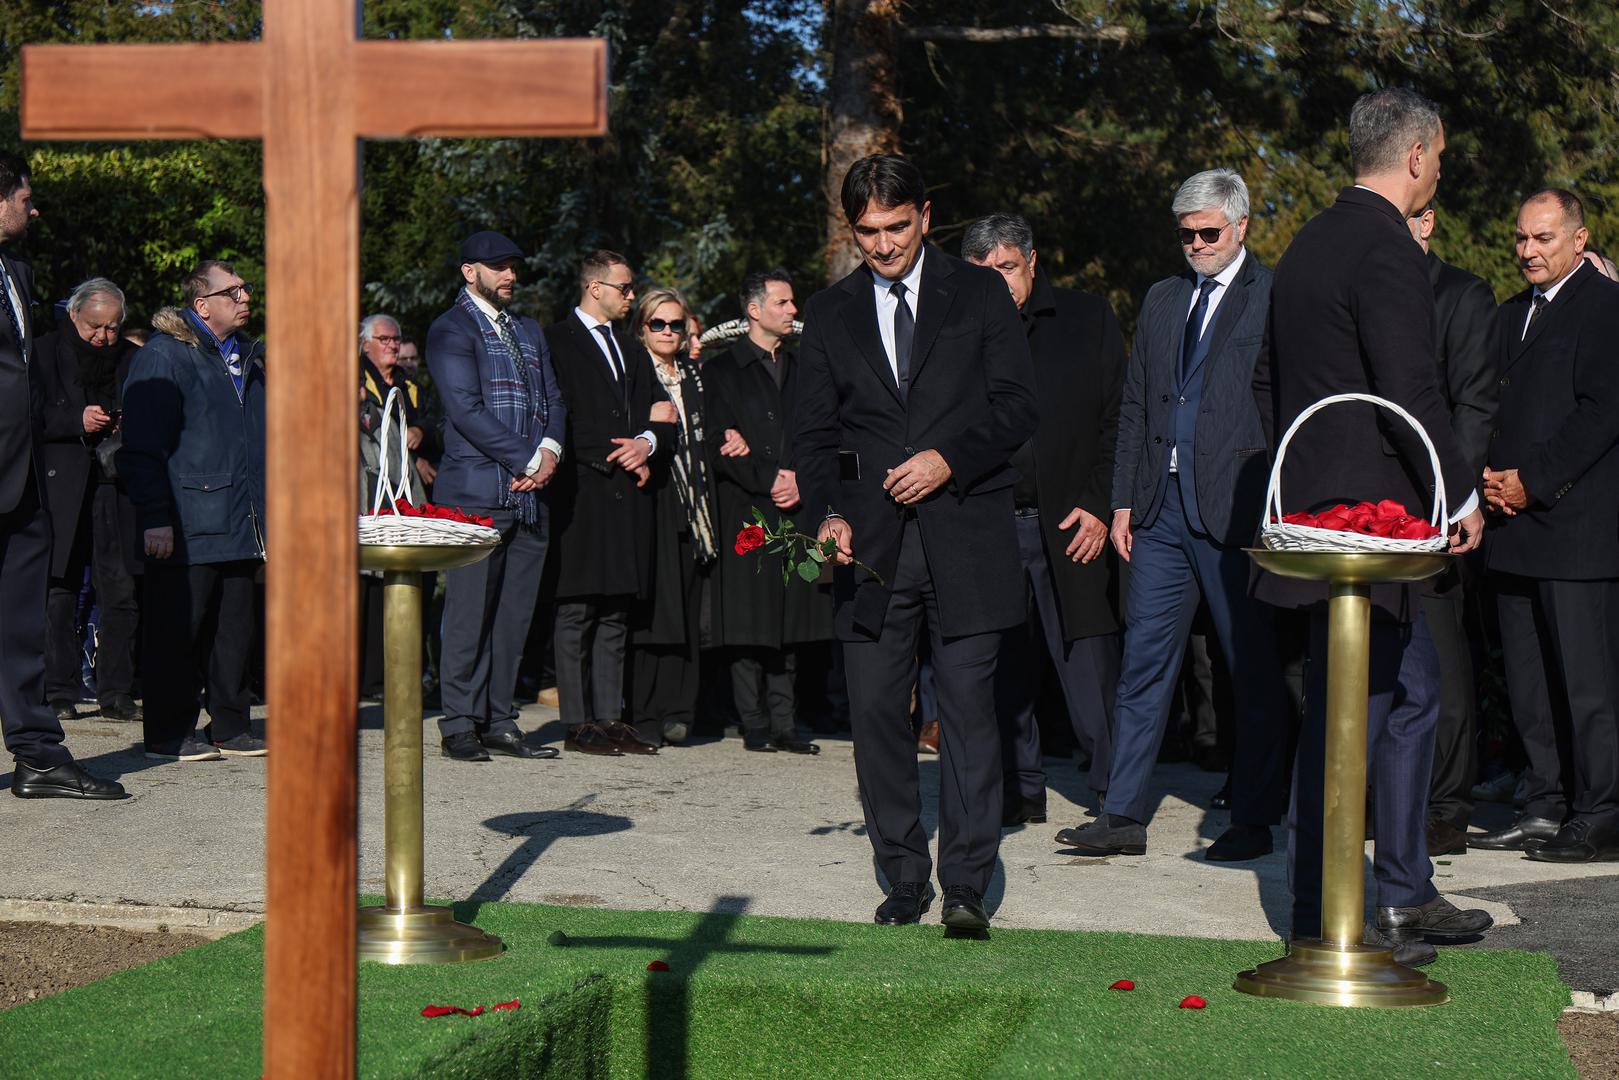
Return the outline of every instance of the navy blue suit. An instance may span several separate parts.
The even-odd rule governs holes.
[[[1265,440],[1251,389],[1254,367],[1262,346],[1272,274],[1247,253],[1186,363],[1182,362],[1183,338],[1199,284],[1191,270],[1159,282],[1149,290],[1139,319],[1121,402],[1111,509],[1129,508],[1134,536],[1125,616],[1124,664],[1118,688],[1112,762],[1105,812],[1145,823],[1149,815],[1148,788],[1190,628],[1201,597],[1206,603],[1233,676],[1238,714],[1232,777],[1232,821],[1263,826],[1279,822],[1284,798],[1286,711],[1270,615],[1248,597],[1249,563],[1242,546],[1252,540],[1260,521],[1265,485]],[[1169,471],[1172,449],[1177,471]]]
[[[540,387],[548,405],[544,424],[523,438],[489,408],[484,395],[491,376],[490,361],[478,317],[455,305],[435,320],[427,337],[427,361],[445,414],[444,449],[433,490],[436,502],[491,517],[503,539],[489,559],[447,572],[440,666],[441,698],[445,715],[439,722],[442,737],[469,732],[487,736],[519,733],[513,697],[522,650],[534,612],[548,547],[550,510],[547,489],[537,491],[538,515],[533,523],[518,522],[515,511],[502,505],[514,477],[524,476],[543,439],[563,443],[567,415],[543,332],[535,320],[518,316],[511,321],[518,340],[535,346],[541,376]]]

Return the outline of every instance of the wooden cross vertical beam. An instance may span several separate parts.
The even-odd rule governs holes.
[[[267,672],[271,754],[268,761],[264,1074],[276,1078],[352,1078],[355,1066],[357,564],[354,483],[357,461],[358,138],[421,135],[592,136],[606,132],[606,48],[602,41],[358,42],[358,5],[335,0],[264,0],[263,41],[245,44],[28,46],[22,56],[22,133],[25,139],[263,138],[266,205],[268,460]],[[456,283],[446,278],[446,305]]]

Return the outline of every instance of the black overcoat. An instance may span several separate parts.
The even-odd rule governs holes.
[[[811,298],[805,308],[792,449],[805,508],[801,519],[813,529],[829,508],[848,519],[854,554],[892,582],[906,517],[913,513],[922,538],[939,615],[938,634],[953,637],[1004,630],[1025,619],[1026,605],[1015,527],[1011,457],[1035,430],[1039,417],[1027,337],[1002,276],[995,271],[963,262],[930,245],[923,256],[907,396],[902,398],[882,342],[871,275],[864,266]],[[888,586],[849,566],[835,573],[835,629],[840,640],[872,640],[880,633],[890,596]],[[928,448],[939,452],[953,473],[947,482],[910,510],[899,506],[882,487],[886,472]]]
[[[1111,526],[1109,507],[1125,356],[1122,333],[1109,303],[1099,295],[1053,287],[1043,273],[1038,273],[1023,312],[1042,410],[1034,441],[1040,516],[1046,551],[1059,600],[1065,641],[1118,630],[1118,577],[1116,555],[1110,543],[1104,543],[1102,554],[1087,564],[1075,563],[1065,553],[1074,531],[1059,531],[1058,524],[1077,506]]]
[[[649,422],[652,403],[668,399],[643,348],[614,329],[614,337],[626,368],[627,387],[621,390],[592,334],[574,313],[544,330],[567,411],[567,439],[552,491],[553,539],[558,552],[557,598],[648,596],[652,575],[654,492],[650,486],[638,489],[634,475],[605,460],[616,448],[612,438],[632,438],[651,428],[658,441],[658,454],[666,453],[674,426]]]
[[[45,491],[43,462],[39,450],[42,438],[43,392],[32,363],[36,346],[33,334],[33,279],[30,264],[1,251],[0,257],[22,303],[22,310],[15,312],[21,324],[23,340],[18,342],[9,317],[0,313],[0,514],[10,513],[21,501],[31,471],[41,499],[49,499]]]
[[[795,469],[790,441],[797,389],[797,357],[783,346],[779,362],[786,365],[781,386],[745,337],[705,363],[703,371],[713,405],[711,438],[722,443],[727,427],[738,430],[751,450],[745,457],[714,456],[718,475],[721,560],[719,581],[725,645],[774,647],[832,638],[832,602],[828,586],[806,582],[795,574],[784,585],[782,560],[763,551],[737,556],[733,540],[742,526],[753,522],[752,509],[757,507],[773,525],[786,518],[807,534],[814,535],[822,518],[800,507],[777,511],[769,494],[779,471]]]
[[[1424,254],[1412,239],[1400,210],[1378,193],[1350,187],[1298,232],[1278,265],[1273,279],[1265,353],[1255,368],[1255,397],[1271,449],[1297,416],[1321,398],[1348,392],[1370,393],[1402,405],[1425,428],[1438,453],[1452,516],[1474,495],[1479,482],[1455,440],[1435,358],[1435,306]],[[1318,510],[1340,503],[1396,499],[1415,515],[1428,516],[1434,493],[1434,473],[1419,436],[1401,419],[1368,403],[1347,403],[1329,407],[1306,422],[1287,449],[1282,476],[1283,511]],[[1259,575],[1258,597],[1280,606],[1301,607],[1326,598],[1326,585]],[[1374,587],[1373,603],[1397,617],[1410,618],[1410,595],[1404,587]]]
[[[87,437],[83,427],[83,414],[88,402],[77,375],[78,360],[68,335],[77,335],[76,329],[64,318],[62,327],[35,340],[37,374],[45,401],[43,413],[44,439],[42,454],[53,530],[51,576],[62,577],[66,572],[81,521],[86,490],[94,478],[95,447],[105,436],[99,434]],[[140,546],[133,541],[136,529],[134,511],[120,484],[119,520],[126,542],[119,545],[132,573],[135,568],[133,554]],[[122,409],[124,384],[135,349],[127,347],[118,360],[114,392],[115,408]]]
[[[1503,304],[1499,312],[1501,398],[1495,433],[1488,452],[1489,465],[1496,470],[1516,468],[1532,502],[1518,515],[1493,520],[1485,538],[1488,569],[1540,579],[1587,580],[1619,578],[1619,286],[1582,264],[1563,285],[1520,341],[1533,293],[1528,289]]]

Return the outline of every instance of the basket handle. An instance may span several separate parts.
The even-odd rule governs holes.
[[[1435,499],[1429,524],[1442,532],[1448,523],[1448,505],[1446,488],[1441,465],[1435,446],[1423,426],[1405,409],[1397,403],[1374,395],[1359,393],[1344,393],[1323,398],[1300,413],[1288,428],[1279,445],[1269,480],[1261,529],[1283,518],[1281,495],[1281,475],[1287,449],[1296,432],[1307,419],[1328,406],[1349,402],[1366,402],[1393,412],[1407,423],[1416,431],[1428,453],[1431,467],[1435,477]]]
[[[385,495],[397,515],[400,499],[408,502],[409,488],[409,453],[404,431],[406,418],[403,403],[399,398],[400,388],[395,386],[389,389],[383,408],[383,419],[379,434],[379,472],[371,511],[374,515],[380,510]],[[387,440],[396,410],[400,415],[399,464],[397,481],[392,477],[388,454]]]

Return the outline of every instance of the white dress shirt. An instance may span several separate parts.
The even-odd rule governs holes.
[[[524,476],[531,476],[541,468],[543,451],[550,449],[560,463],[562,455],[562,446],[557,440],[545,436],[524,470]],[[490,323],[499,334],[499,312],[489,303],[470,289],[466,289],[467,294],[474,304]]]
[[[602,334],[595,331],[598,326],[607,326],[610,334],[612,326],[593,316],[580,307],[576,306],[573,313],[589,331],[588,335],[595,344],[616,384],[621,376],[608,345]],[[658,445],[656,436],[649,428],[636,436],[646,441],[649,446],[649,455],[655,454]],[[627,379],[627,357],[623,361],[625,367],[621,377]]]
[[[7,293],[19,328],[26,327],[25,307],[17,287],[15,274],[8,270],[6,275]],[[30,361],[26,344],[23,340],[18,340],[17,347],[26,367]]]
[[[1212,277],[1217,286],[1209,295],[1204,319],[1199,329],[1199,339],[1206,334],[1214,319],[1217,310],[1224,297],[1229,291],[1229,286],[1246,260],[1246,249],[1244,245],[1230,264]],[[1187,308],[1185,321],[1189,321],[1196,307],[1198,295],[1208,277],[1196,272],[1193,292]],[[1171,473],[1178,472],[1178,448],[1172,445],[1169,468]]]
[[[880,334],[885,353],[897,385],[899,381],[895,342],[895,317],[897,313],[897,302],[892,291],[893,282],[873,272],[872,279]],[[918,308],[918,295],[925,252],[925,247],[911,268],[901,280],[906,287],[904,299],[911,312],[914,326]]]

